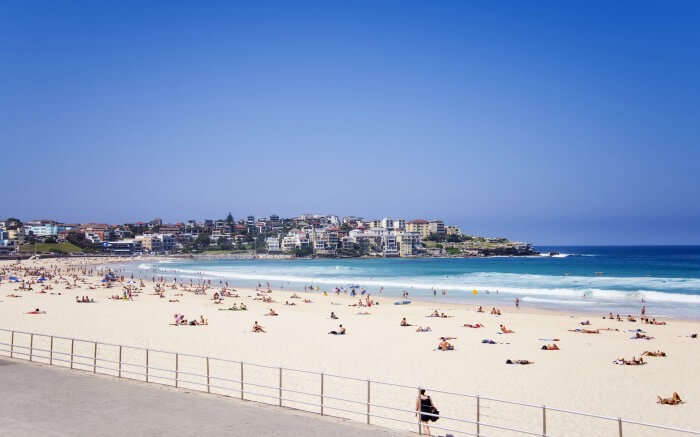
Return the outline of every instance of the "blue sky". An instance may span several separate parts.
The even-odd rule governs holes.
[[[501,235],[542,244],[648,244],[700,243],[700,2],[445,2],[379,1],[317,2],[51,2],[4,2],[0,9],[0,45],[4,62],[0,72],[0,158],[3,164],[2,216],[116,223],[162,217],[168,221],[233,216],[326,212],[374,217],[442,218],[472,234]]]

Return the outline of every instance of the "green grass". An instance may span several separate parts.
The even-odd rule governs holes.
[[[36,250],[37,253],[47,252],[70,253],[81,253],[84,251],[82,249],[68,242],[64,242],[60,243],[45,243],[27,244],[20,247],[21,252],[33,252]]]

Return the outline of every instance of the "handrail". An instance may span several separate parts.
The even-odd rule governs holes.
[[[111,374],[122,378],[122,373],[144,377],[147,383],[151,379],[165,380],[163,384],[177,387],[182,384],[190,384],[204,388],[195,390],[210,392],[211,388],[240,394],[242,400],[246,395],[278,400],[279,406],[286,402],[319,408],[322,416],[326,410],[338,411],[365,417],[368,424],[371,418],[387,420],[417,426],[420,435],[420,421],[411,421],[372,413],[371,408],[413,414],[417,411],[371,402],[371,384],[418,390],[413,386],[307,370],[260,364],[194,354],[173,352],[136,346],[127,346],[90,340],[0,328],[0,332],[12,333],[10,343],[0,342],[9,349],[0,348],[0,352],[9,353],[10,358],[21,356],[30,361],[38,360],[51,366],[55,362],[69,363],[71,369],[81,370],[90,369],[91,373]],[[535,436],[552,436],[547,429],[546,410],[618,422],[618,436],[622,436],[623,423],[695,435],[700,435],[700,431],[606,416],[578,411],[462,393],[427,388],[430,392],[476,399],[476,420],[420,412],[420,416],[439,417],[444,420],[476,426],[476,433],[430,424],[435,429],[480,437],[487,437],[480,431],[480,426]],[[542,433],[480,421],[480,400],[516,405],[541,410]],[[324,377],[367,383],[367,398],[363,400],[349,399],[324,393]],[[283,371],[303,373],[320,377],[320,394],[284,387],[282,383]],[[244,366],[275,370],[279,370],[279,385],[262,384],[244,380]],[[210,374],[210,361],[240,364],[240,380]],[[206,374],[178,369],[179,356],[206,360]],[[175,370],[149,365],[149,353],[167,354],[175,358]],[[145,365],[122,360],[122,349],[145,351]],[[118,349],[118,361],[98,357],[98,346],[110,346]],[[75,353],[74,342],[89,343],[92,347],[92,357]],[[365,406],[362,411],[351,410],[327,404],[326,400],[330,400]],[[55,349],[54,339],[71,341],[70,353]],[[284,397],[283,392],[319,398],[318,403]],[[35,337],[51,338],[50,349],[35,347]],[[248,390],[244,386],[249,386],[278,391],[275,395]],[[16,343],[16,333],[29,336],[28,346]],[[211,384],[212,380],[231,383],[230,387]],[[142,369],[143,372],[124,369],[124,365]],[[151,371],[166,372],[169,376],[155,375]],[[190,376],[201,380],[196,381],[182,376]],[[62,360],[57,355],[71,358]],[[102,347],[99,352],[105,353]],[[76,359],[90,360],[85,362]],[[115,367],[107,367],[110,363]],[[35,354],[41,352],[47,355]]]

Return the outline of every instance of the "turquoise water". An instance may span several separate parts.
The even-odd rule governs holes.
[[[219,281],[241,286],[269,282],[273,288],[303,289],[304,285],[312,285],[331,292],[336,287],[357,285],[376,295],[382,287],[383,295],[398,296],[405,290],[414,298],[490,304],[511,304],[515,297],[520,298],[523,306],[602,312],[638,312],[643,302],[650,314],[700,318],[700,246],[608,247],[577,247],[539,247],[540,251],[559,251],[559,256],[471,258],[371,259],[261,260],[207,260],[142,263],[133,271],[142,276],[176,276],[183,280],[211,279],[214,285]],[[437,297],[433,297],[433,289],[437,289]]]

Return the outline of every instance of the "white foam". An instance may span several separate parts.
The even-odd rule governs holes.
[[[433,289],[446,290],[463,295],[471,295],[475,289],[481,294],[504,294],[556,299],[569,303],[576,301],[589,303],[600,302],[615,302],[636,304],[642,301],[693,304],[700,305],[700,295],[675,292],[667,292],[641,287],[634,289],[634,286],[653,285],[666,289],[671,288],[680,291],[694,291],[700,289],[700,280],[682,278],[608,277],[553,276],[503,273],[474,273],[436,278],[424,276],[412,277],[391,277],[379,279],[364,277],[328,276],[316,276],[314,271],[319,271],[327,275],[330,269],[324,268],[305,269],[303,275],[286,274],[273,270],[251,270],[247,272],[215,270],[195,270],[175,268],[170,270],[176,272],[216,277],[224,279],[258,281],[262,280],[304,284],[327,285],[333,287],[354,283],[366,288],[392,288],[427,291]]]

